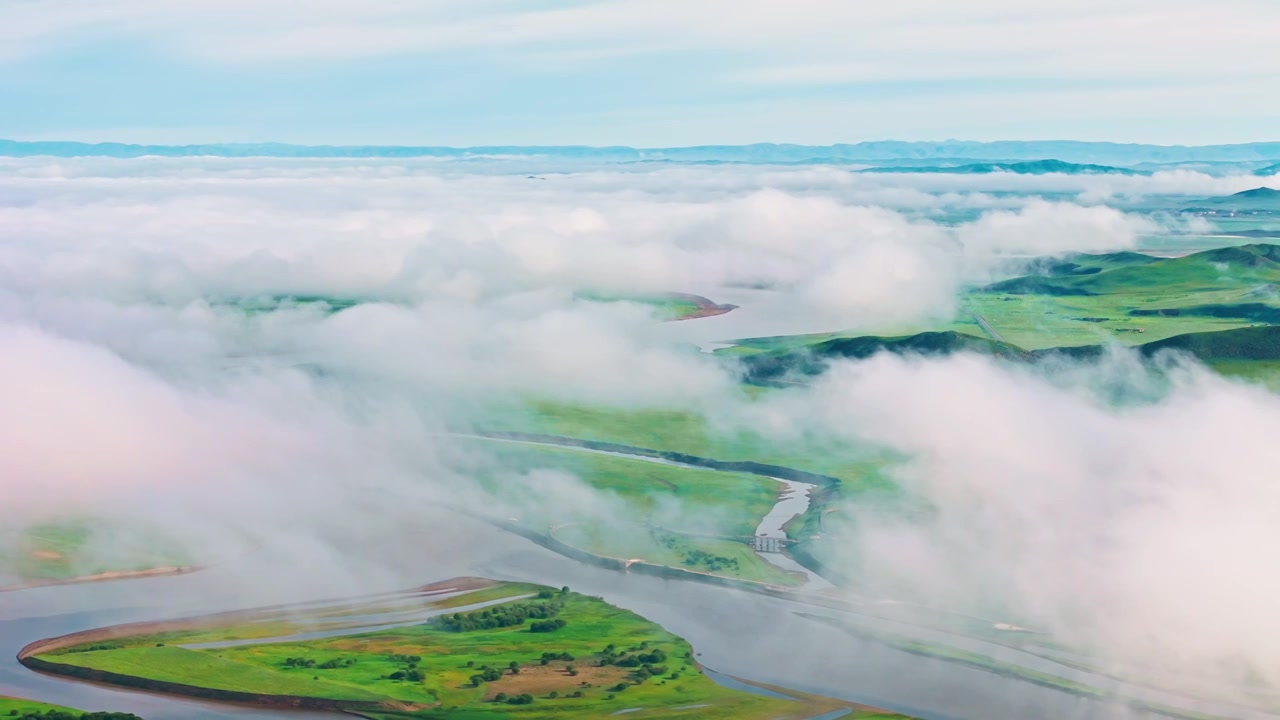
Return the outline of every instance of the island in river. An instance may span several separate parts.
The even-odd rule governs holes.
[[[717,680],[700,666],[690,644],[638,615],[569,589],[469,578],[459,578],[410,591],[300,607],[277,607],[168,622],[116,626],[33,643],[19,657],[32,670],[190,697],[269,706],[345,711],[376,718],[600,717],[621,713],[638,717],[742,718],[901,717],[842,701],[788,690]]]

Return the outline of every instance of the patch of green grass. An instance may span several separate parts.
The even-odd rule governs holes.
[[[335,680],[326,675],[317,680],[312,677],[318,674],[307,671],[289,671],[234,659],[226,652],[191,650],[179,647],[159,647],[125,648],[63,654],[48,657],[61,664],[96,669],[136,677],[229,691],[313,697],[342,700],[377,701],[386,698],[385,694],[365,690],[347,679]]]
[[[370,633],[297,642],[274,642],[236,647],[200,650],[147,646],[151,638],[124,638],[120,649],[68,652],[42,657],[53,662],[69,663],[145,678],[264,694],[388,702],[381,718],[596,718],[634,707],[636,716],[758,719],[805,718],[845,706],[835,701],[796,693],[797,701],[772,699],[718,686],[699,672],[688,643],[635,614],[576,593],[539,589],[564,605],[556,616],[567,624],[555,632],[535,633],[526,626],[453,632],[431,623]],[[661,673],[653,674],[617,663],[623,658],[650,654],[661,650]],[[493,701],[497,694],[533,696],[530,705],[512,705]],[[497,679],[477,682],[472,679],[487,667],[499,671]],[[317,664],[299,669],[286,660],[302,657]],[[412,670],[423,679],[389,679],[396,673]],[[327,660],[343,659],[329,670],[320,668]],[[511,585],[506,590],[523,591],[532,586]],[[223,631],[234,636],[240,630],[229,626]],[[557,657],[544,664],[547,652]]]
[[[7,538],[0,538],[0,577],[8,576],[19,582],[66,580],[108,572],[140,571],[160,567],[190,565],[190,560],[182,549],[177,547],[173,539],[153,529],[129,526],[94,518],[68,518],[41,523],[8,534]]]
[[[0,717],[11,715],[43,714],[49,711],[57,711],[75,713],[79,712],[66,707],[9,697],[0,696]]]

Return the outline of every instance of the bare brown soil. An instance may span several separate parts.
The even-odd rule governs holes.
[[[545,695],[552,691],[565,695],[587,687],[582,683],[588,683],[594,687],[608,687],[627,680],[631,670],[611,666],[601,667],[589,665],[574,664],[579,675],[573,677],[564,669],[568,663],[558,662],[544,666],[538,665],[522,666],[518,675],[505,674],[500,680],[487,684],[486,699],[491,699],[499,692],[514,695],[524,694]]]
[[[707,298],[702,296],[684,293],[667,293],[669,297],[692,302],[698,307],[694,312],[678,318],[674,318],[669,321],[682,321],[723,315],[739,307],[731,304],[718,304]]]
[[[413,592],[426,593],[436,593],[450,591],[469,591],[487,588],[498,584],[497,582],[483,578],[473,577],[458,577],[421,586],[413,589]]]

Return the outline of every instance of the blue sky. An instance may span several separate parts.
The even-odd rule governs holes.
[[[773,141],[819,144],[877,139],[1074,139],[1197,144],[1280,138],[1280,63],[1274,60],[1280,5],[1276,0],[1195,0],[897,0],[892,3],[824,0],[309,0],[0,0],[0,138],[172,143],[246,141],[452,145],[501,144],[572,144],[656,146]]]

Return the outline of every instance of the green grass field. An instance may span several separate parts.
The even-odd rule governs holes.
[[[0,717],[7,716],[21,716],[33,714],[43,714],[51,710],[73,713],[79,712],[65,707],[8,697],[0,696]]]
[[[848,704],[796,693],[795,700],[775,699],[721,687],[700,673],[688,643],[635,614],[579,594],[519,584],[503,584],[499,592],[543,595],[471,613],[474,618],[517,605],[563,604],[555,616],[566,624],[553,632],[531,632],[531,624],[454,632],[434,622],[397,629],[299,642],[284,641],[216,649],[187,649],[173,645],[184,640],[182,632],[139,636],[112,641],[110,649],[69,648],[40,657],[45,660],[120,673],[136,677],[253,693],[384,703],[386,711],[373,713],[375,717],[484,718],[595,718],[634,708],[635,716],[768,719],[808,718]],[[496,701],[499,696],[530,696],[530,703],[517,705]],[[644,657],[651,670],[621,662],[628,656]],[[228,637],[244,635],[244,628],[228,627],[219,630]],[[487,669],[495,674],[488,682],[474,678]],[[413,671],[423,676],[394,679],[395,674]],[[290,658],[314,662],[301,668]],[[542,662],[547,652],[557,657]]]
[[[8,576],[10,582],[62,581],[109,572],[124,572],[190,565],[190,557],[170,538],[149,528],[138,528],[90,518],[73,518],[33,525],[0,538],[0,586]]]
[[[12,718],[16,720],[77,720],[81,718],[93,718],[93,720],[141,720],[135,715],[126,713],[83,711],[50,704],[0,696],[0,718]]]
[[[1271,310],[1280,318],[1280,298],[1275,291],[1280,279],[1280,245],[1252,244],[1215,249],[1177,258],[1134,261],[1132,252],[1101,256],[1078,255],[1056,263],[1042,262],[1046,273],[1015,278],[973,290],[965,297],[968,313],[983,316],[1005,341],[1027,350],[1117,342],[1131,346],[1182,334],[1232,329],[1274,321]],[[972,317],[959,319],[953,327],[969,333],[982,332]]]

